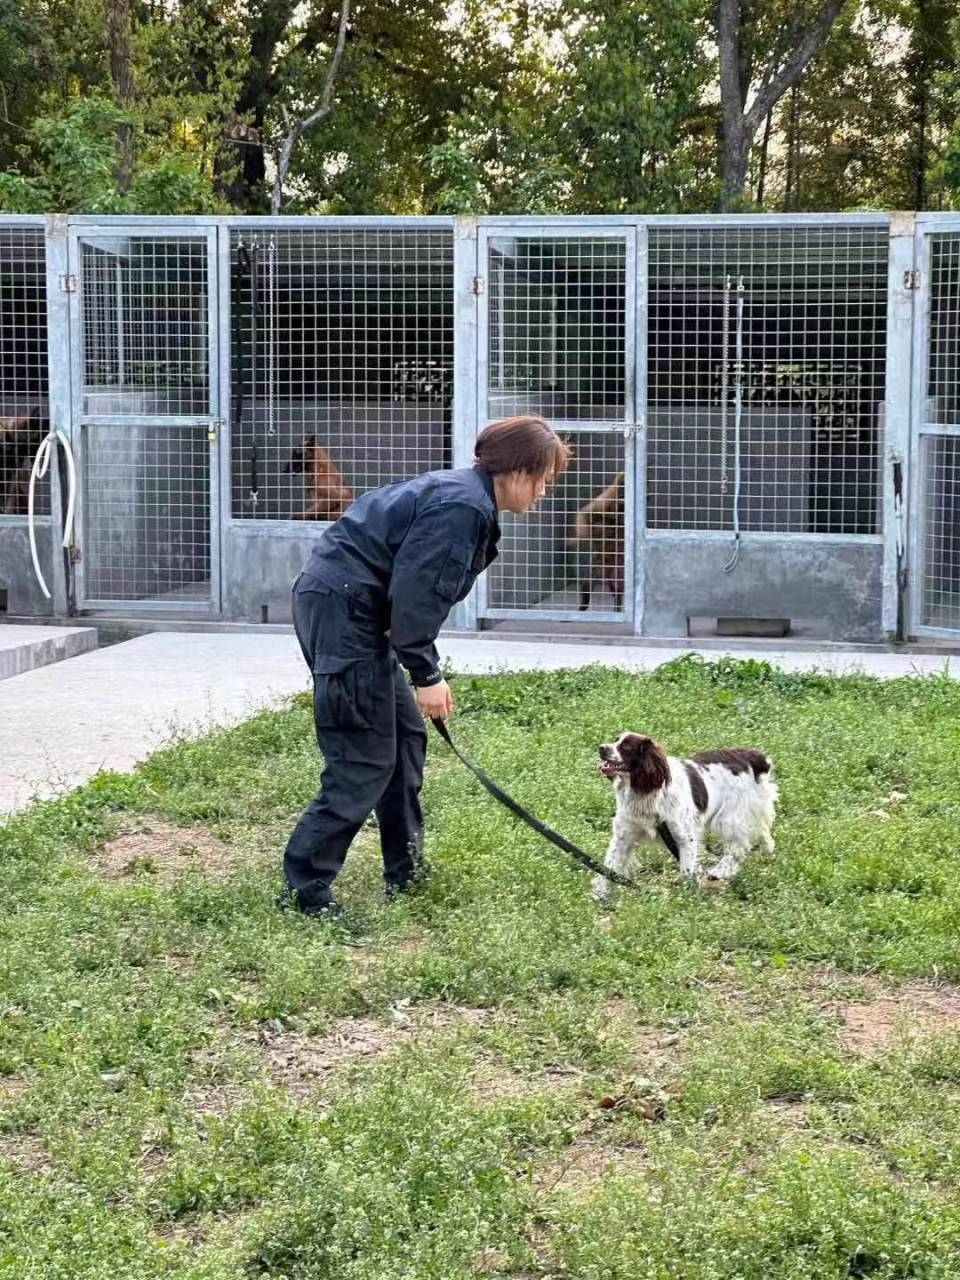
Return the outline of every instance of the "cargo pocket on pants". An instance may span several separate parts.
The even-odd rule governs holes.
[[[372,695],[372,663],[362,659],[329,658],[320,656],[313,661],[315,722],[318,728],[349,730],[367,730],[371,729]]]

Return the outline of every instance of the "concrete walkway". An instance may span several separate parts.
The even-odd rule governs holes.
[[[98,641],[96,629],[89,627],[58,627],[9,625],[0,625],[0,681],[40,667],[65,660],[96,649]]]
[[[157,632],[0,681],[0,813],[10,813],[37,796],[48,797],[80,785],[102,769],[126,771],[176,735],[191,734],[234,722],[308,687],[308,675],[293,634]],[[710,660],[725,655],[758,657],[791,671],[865,672],[882,678],[956,670],[960,658],[878,652],[774,650],[758,646],[702,649],[619,644],[555,642],[448,636],[440,638],[441,655],[463,674],[608,665],[633,671],[650,670],[685,653],[695,652]]]

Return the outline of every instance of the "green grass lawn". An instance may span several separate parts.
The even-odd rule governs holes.
[[[364,830],[337,888],[347,916],[341,928],[276,913],[282,843],[319,775],[306,701],[201,742],[173,745],[131,777],[110,776],[0,827],[3,903],[0,954],[0,1275],[33,1280],[254,1280],[456,1280],[460,1277],[737,1280],[960,1276],[960,986],[960,692],[952,681],[783,676],[758,663],[683,661],[644,677],[609,671],[454,680],[457,739],[524,803],[581,845],[601,855],[609,834],[613,795],[595,769],[596,745],[626,728],[652,733],[677,754],[720,745],[756,745],[773,756],[782,797],[774,859],[754,858],[730,887],[713,893],[682,886],[670,860],[653,854],[638,870],[644,886],[603,917],[589,901],[589,876],[497,807],[434,739],[425,797],[433,880],[417,899],[383,906],[375,830]]]

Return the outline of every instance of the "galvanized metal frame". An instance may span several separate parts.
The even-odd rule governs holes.
[[[27,547],[28,515],[7,515],[0,511],[0,575],[9,591],[8,609],[25,609],[32,616],[50,613],[65,614],[67,607],[63,558],[59,555],[60,531],[59,480],[58,467],[52,465],[40,488],[41,502],[33,522],[37,536],[37,554],[51,597],[49,604],[43,599]],[[33,240],[40,256],[29,261],[32,300],[42,296],[46,310],[44,321],[29,323],[27,369],[20,370],[16,347],[13,362],[6,371],[15,391],[21,374],[32,372],[44,383],[47,416],[51,425],[61,425],[55,383],[57,366],[50,349],[60,337],[59,326],[51,309],[51,275],[57,258],[46,237],[52,219],[36,214],[0,214],[0,233],[13,233],[13,270],[17,269],[18,236]]]
[[[626,485],[624,495],[624,583],[630,585],[636,581],[635,552],[637,469],[635,458],[639,419],[637,364],[637,309],[638,287],[637,219],[592,219],[484,218],[477,222],[476,278],[485,279],[489,257],[488,242],[506,230],[520,239],[608,239],[622,241],[625,248],[624,349],[624,408],[622,418],[615,422],[602,419],[565,419],[554,424],[565,434],[623,434]],[[482,575],[476,586],[476,612],[478,619],[569,622],[611,622],[636,627],[635,598],[625,590],[623,612],[528,608],[498,608],[490,605],[488,580]],[[487,424],[486,407],[490,363],[489,342],[489,289],[484,286],[477,297],[475,435]]]
[[[232,301],[231,297],[232,231],[238,229],[248,232],[331,230],[448,230],[454,233],[454,290],[457,281],[456,237],[458,224],[470,224],[472,219],[456,219],[448,215],[321,215],[241,216],[233,215],[211,219],[218,226],[219,302],[223,334],[219,353],[222,435],[220,455],[220,494],[222,527],[231,537],[249,539],[303,536],[306,528],[321,532],[327,522],[306,525],[303,521],[279,518],[257,520],[233,513],[233,432],[231,396],[232,378],[232,357],[230,337]],[[466,390],[464,377],[457,381],[457,362],[461,354],[457,334],[456,301],[454,307],[454,388],[453,419],[456,423],[458,401]],[[466,602],[458,608],[458,617],[466,617],[470,607]],[[456,462],[456,425],[453,429],[454,465],[462,465]]]
[[[219,346],[219,299],[217,243],[217,220],[210,218],[131,217],[108,222],[94,217],[76,217],[69,220],[69,273],[78,282],[69,295],[72,418],[74,450],[77,462],[78,480],[76,527],[81,556],[76,568],[77,609],[98,612],[122,610],[131,613],[177,613],[215,615],[221,610],[221,520],[219,470],[220,383]],[[97,237],[145,237],[161,233],[165,236],[202,239],[207,247],[207,335],[208,413],[203,415],[147,414],[101,415],[84,412],[84,330],[83,326],[81,244]],[[87,477],[85,428],[92,426],[173,428],[186,427],[207,430],[209,447],[210,515],[209,527],[210,587],[208,600],[157,601],[96,598],[87,594],[83,551],[86,527]]]
[[[889,638],[896,637],[901,602],[898,563],[902,554],[906,578],[906,598],[903,602],[903,626],[909,630],[911,603],[910,585],[913,577],[907,568],[913,540],[910,536],[910,521],[917,508],[910,495],[914,337],[916,219],[912,213],[893,214],[890,220],[884,416],[881,454],[883,469],[881,492],[884,549],[881,624],[883,632]],[[902,467],[902,490],[898,511],[895,490],[895,466]]]
[[[909,601],[910,635],[922,638],[955,638],[959,633],[954,629],[927,625],[922,622],[924,557],[924,538],[929,506],[924,488],[923,453],[925,439],[936,437],[960,438],[960,424],[945,425],[926,422],[925,408],[931,348],[931,304],[932,300],[931,255],[932,238],[938,234],[960,234],[960,214],[918,214],[916,218],[914,259],[917,285],[914,311],[911,394],[909,537]]]
[[[27,214],[0,214],[0,230],[7,228],[35,230],[45,234],[47,221],[43,215]],[[26,521],[27,517],[23,515],[9,515],[0,511],[0,528],[22,526]],[[48,512],[35,514],[35,520],[38,527],[51,526],[54,517]],[[49,252],[47,249],[47,303],[48,309],[47,320],[48,338],[51,328],[51,316],[49,310]],[[54,493],[51,480],[51,512],[56,510]],[[48,354],[48,389],[52,369]]]
[[[921,432],[920,413],[929,311],[926,269],[930,232],[960,230],[958,215],[916,215],[917,261],[901,214],[699,215],[546,217],[424,218],[363,217],[359,218],[126,217],[115,220],[92,215],[48,220],[30,215],[0,216],[0,224],[48,225],[47,262],[50,423],[70,428],[82,451],[82,426],[72,411],[81,404],[72,385],[80,365],[68,366],[78,343],[77,296],[63,293],[59,276],[76,273],[76,239],[86,234],[207,234],[216,244],[210,280],[211,389],[210,421],[229,417],[230,349],[218,328],[228,322],[230,232],[232,228],[346,229],[388,227],[453,228],[454,238],[454,352],[453,465],[469,465],[481,411],[477,393],[486,383],[478,352],[485,335],[478,328],[479,303],[471,291],[472,276],[481,274],[479,236],[506,230],[515,235],[632,234],[635,246],[634,324],[627,326],[640,350],[646,337],[646,237],[650,227],[890,226],[886,393],[881,457],[883,534],[810,534],[744,533],[743,542],[771,548],[809,543],[884,545],[883,628],[890,633],[896,609],[895,583],[891,568],[895,558],[896,532],[893,510],[891,454],[902,449],[908,491],[904,525],[913,585],[917,586],[922,553],[922,474],[919,462],[921,436],[956,433],[930,424]],[[690,542],[728,541],[726,532],[646,530],[645,498],[647,423],[646,362],[634,349],[632,424],[637,427],[633,450],[633,513],[625,522],[630,531],[634,595],[633,628],[639,634],[643,628],[647,540]],[[222,429],[211,454],[211,585],[217,595],[199,613],[215,613],[220,596],[220,537],[281,538],[305,534],[299,522],[234,520],[230,508],[230,438]],[[194,602],[166,602],[84,601],[88,608],[145,612],[195,609]],[[512,617],[577,622],[624,621],[623,615],[516,610],[507,612]],[[460,606],[450,620],[454,626],[474,628],[484,603],[478,592]],[[907,593],[911,634],[953,637],[956,632],[918,626],[919,590]],[[57,555],[53,564],[56,612],[65,612],[62,558]],[[920,290],[903,288],[903,272],[920,266]],[[591,420],[567,426],[596,431],[599,424]],[[69,225],[72,252],[67,259],[64,230]],[[52,497],[55,524],[60,510],[55,488]],[[18,522],[19,517],[0,517],[0,523]],[[909,387],[909,415],[904,411]]]
[[[633,454],[634,461],[632,543],[633,573],[633,631],[637,636],[643,633],[645,610],[646,582],[647,514],[646,491],[648,424],[647,408],[648,398],[649,270],[649,247],[648,224],[639,223],[636,230],[635,338],[634,419],[636,425]]]
[[[472,464],[478,417],[478,299],[473,290],[473,280],[478,271],[478,224],[475,218],[464,217],[456,219],[454,227],[454,376],[452,438],[454,467],[466,468]],[[476,585],[465,600],[457,606],[451,617],[451,625],[462,630],[476,631],[478,624],[478,589]]]
[[[72,409],[69,298],[63,286],[69,267],[68,229],[66,216],[54,215],[47,219],[46,229],[48,384],[48,416],[51,430],[61,430],[73,446],[75,441]],[[60,467],[54,464],[51,468],[52,551],[53,556],[51,589],[54,615],[66,616],[68,609],[68,594],[64,559],[61,549],[63,537],[63,517],[66,495],[61,492]],[[77,469],[78,490],[82,481]]]
[[[646,532],[651,540],[672,539],[688,531],[705,535],[723,530],[708,527],[726,521],[713,490],[718,478],[706,473],[689,487],[668,472],[650,471],[663,463],[664,451],[669,464],[674,465],[674,449],[678,450],[678,459],[699,456],[695,448],[689,455],[684,452],[690,444],[684,423],[649,428],[658,432],[659,463],[655,460],[648,465],[647,486],[652,484],[661,516],[651,528]],[[764,456],[771,445],[775,448],[770,457],[771,474],[756,475],[744,491],[744,499],[753,509],[754,518],[741,533],[742,542],[765,537],[793,536],[779,516],[778,486],[784,485],[789,495],[804,469],[796,469],[797,459],[779,452],[781,414],[801,413],[808,396],[802,392],[795,411],[781,407],[776,398],[768,402],[764,383],[760,383],[750,394],[749,416],[760,415],[747,428],[754,438],[747,457],[758,444]],[[648,220],[651,228],[659,232],[678,231],[709,234],[692,247],[693,254],[712,253],[709,233],[716,231],[760,233],[758,246],[763,254],[781,248],[789,254],[793,237],[779,235],[789,228],[811,232],[824,231],[832,227],[848,232],[885,227],[888,222],[886,215],[862,217],[805,215],[787,219],[772,215],[714,217],[698,216],[685,218],[661,217]],[[686,403],[683,388],[688,373],[670,369],[670,363],[692,345],[698,353],[708,349],[704,344],[719,340],[710,321],[696,321],[696,329],[688,330],[689,320],[684,318],[681,302],[676,313],[669,311],[651,332],[647,363],[652,383],[659,386],[659,400],[668,411],[689,408],[695,415],[703,414],[704,420],[700,429],[710,433],[711,427],[706,417],[715,404],[713,399]],[[844,528],[834,532],[814,528],[796,530],[797,535],[813,539],[838,538],[861,544],[879,540],[881,460],[878,423],[874,422],[872,437],[876,450],[876,469],[860,467],[855,441],[849,455],[840,436],[842,452],[836,453],[836,436],[831,443],[833,455],[819,474],[828,487],[839,482],[845,486],[852,483],[860,500],[868,495],[877,506],[875,527],[871,530]],[[834,262],[839,266],[851,259],[842,256],[791,264],[782,276],[772,275],[769,287],[762,277],[759,282],[761,305],[766,288],[783,289],[788,299],[798,284],[818,289],[831,277]],[[842,326],[833,324],[832,341],[825,347],[828,367],[839,374],[851,348],[855,364],[865,357],[876,378],[876,357],[885,355],[885,337],[878,335],[879,341],[867,346],[848,343]],[[785,338],[794,334],[819,346],[818,331],[809,318],[800,320],[798,330],[785,323],[778,328],[769,329],[769,318],[762,321],[760,331],[765,354],[756,363],[763,378],[770,377],[763,367],[773,362],[765,352],[768,341],[774,348]],[[689,523],[682,517],[664,524],[662,514],[664,504],[671,510],[675,499],[682,505],[696,504],[697,521]],[[662,257],[661,269],[675,259],[683,261],[685,247],[682,242],[675,248],[662,239],[657,249]],[[865,384],[856,399],[841,398],[844,413],[862,412],[870,405]],[[723,256],[739,257],[743,251],[738,238],[717,248]],[[810,454],[803,466],[809,468],[816,456],[816,441],[811,432],[809,443]],[[748,249],[755,243],[752,236],[743,241]],[[770,528],[756,528],[760,521],[770,522]],[[847,254],[858,249],[853,241],[847,248]],[[883,278],[883,290],[887,291],[886,271]],[[821,445],[832,438],[820,436]],[[659,367],[656,361],[666,361],[666,367]],[[751,338],[756,344],[758,334],[754,331]],[[657,338],[656,350],[652,345],[655,334]],[[671,492],[674,485],[680,486],[676,493]],[[817,241],[808,241],[812,249]],[[651,375],[659,368],[657,378]]]

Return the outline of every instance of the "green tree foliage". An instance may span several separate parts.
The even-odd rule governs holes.
[[[297,143],[285,188],[284,211],[318,213],[598,213],[713,210],[719,203],[722,158],[715,0],[355,0],[329,115]],[[340,0],[316,0],[130,0],[129,78],[123,91],[111,69],[109,30],[121,0],[0,0],[0,208],[15,211],[155,212],[266,211],[278,151],[292,121],[308,115],[320,101],[338,25]],[[743,206],[770,209],[948,207],[960,203],[960,25],[955,0],[850,0],[818,54],[766,117],[753,140]],[[819,0],[740,0],[741,82],[757,87],[765,69],[782,67]]]

